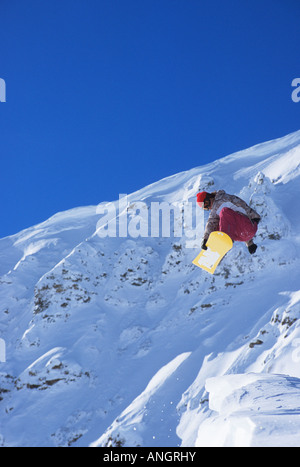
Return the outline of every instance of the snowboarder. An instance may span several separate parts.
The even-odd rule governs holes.
[[[207,250],[206,244],[210,234],[214,231],[220,231],[226,233],[234,241],[241,241],[246,243],[250,254],[254,254],[258,246],[253,242],[253,238],[256,234],[261,217],[258,213],[247,205],[247,203],[237,196],[228,194],[224,190],[220,190],[212,193],[204,192],[197,193],[197,203],[203,209],[211,211],[206,226],[202,243],[202,249]]]

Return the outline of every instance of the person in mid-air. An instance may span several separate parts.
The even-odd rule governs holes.
[[[206,244],[210,234],[214,231],[220,231],[226,233],[234,241],[241,241],[246,243],[250,254],[254,254],[258,246],[252,241],[256,234],[261,217],[256,211],[249,207],[247,203],[237,196],[228,194],[224,190],[220,190],[212,193],[204,192],[197,193],[197,203],[203,209],[211,211],[206,226],[202,243],[202,249],[207,250]]]

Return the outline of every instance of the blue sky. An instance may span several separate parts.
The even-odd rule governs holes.
[[[292,80],[300,76],[299,46],[300,42],[300,2],[296,0],[25,0],[0,0],[1,30],[0,78],[6,80],[7,102],[0,103],[1,217],[0,238],[45,220],[56,212],[79,206],[96,205],[101,201],[118,199],[119,193],[129,193],[169,175],[197,166],[258,143],[285,135],[300,129],[300,104],[291,101]]]

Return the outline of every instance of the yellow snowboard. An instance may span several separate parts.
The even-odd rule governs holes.
[[[207,250],[202,250],[192,263],[197,266],[212,274],[214,274],[216,268],[222,259],[226,254],[232,247],[233,243],[230,237],[226,233],[215,231],[210,234],[207,244],[206,242]]]

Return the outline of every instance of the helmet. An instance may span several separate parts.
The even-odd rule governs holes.
[[[206,198],[208,193],[206,192],[201,192],[197,194],[197,203],[202,209],[204,206],[204,202]]]

